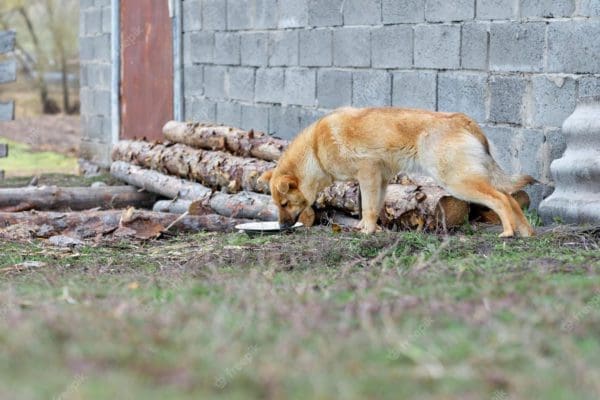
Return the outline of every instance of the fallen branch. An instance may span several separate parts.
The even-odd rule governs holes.
[[[241,157],[253,157],[264,160],[271,161],[278,160],[282,153],[288,145],[288,141],[276,138],[265,134],[261,132],[249,131],[226,126],[217,126],[207,125],[191,122],[184,122],[170,121],[163,127],[163,133],[168,140],[201,149],[226,151]]]
[[[0,189],[0,211],[11,212],[34,210],[72,210],[76,211],[97,208],[109,209],[124,208],[132,206],[137,207],[149,207],[156,201],[156,195],[148,192],[142,192],[131,186],[81,187],[58,187],[54,186],[48,187],[38,187],[8,188]]]

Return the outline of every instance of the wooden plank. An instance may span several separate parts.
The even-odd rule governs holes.
[[[5,83],[12,82],[16,80],[17,73],[17,69],[16,62],[11,60],[11,61],[0,62],[0,83]]]
[[[0,102],[0,121],[8,121],[14,119],[14,102],[10,101],[12,102]]]
[[[6,144],[0,144],[0,158],[3,158],[8,157],[8,145]]]
[[[15,40],[16,32],[14,31],[0,31],[0,54],[9,53],[7,52],[13,51],[15,44]]]

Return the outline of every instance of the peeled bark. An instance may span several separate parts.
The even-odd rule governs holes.
[[[235,219],[213,214],[202,215],[198,216],[188,215],[184,217],[174,214],[129,209],[127,210],[94,211],[62,213],[54,212],[30,212],[12,213],[0,212],[0,237],[15,239],[36,238],[47,238],[58,235],[64,235],[82,239],[100,238],[109,235],[131,237],[142,239],[156,238],[167,232],[197,232],[204,231],[225,232],[234,231],[235,225],[249,221],[242,219]]]
[[[387,190],[384,205],[380,215],[380,221],[383,226],[390,229],[401,229],[434,230],[459,226],[468,218],[469,204],[451,196],[441,188],[436,186],[425,186],[410,184],[404,185],[390,184]],[[328,207],[333,207],[350,213],[356,217],[360,212],[360,197],[358,184],[338,182],[319,194],[315,205],[317,209],[324,209]]]
[[[230,193],[235,193],[243,190],[268,193],[268,185],[259,183],[258,179],[263,173],[275,167],[274,163],[258,159],[237,157],[224,152],[199,150],[180,144],[170,144],[152,143],[141,141],[120,141],[113,148],[112,157],[114,161],[124,161],[140,166],[201,183],[213,189],[222,189]]]
[[[220,126],[204,125],[192,122],[184,122],[170,121],[163,127],[163,133],[168,140],[201,149],[226,151],[238,156],[245,157],[253,157],[264,160],[271,161],[278,160],[282,153],[288,145],[288,141],[276,138],[263,133],[252,130],[248,131],[226,126]]]
[[[156,198],[155,194],[147,192],[141,192],[132,186],[110,186],[93,188],[89,187],[52,187],[38,187],[8,188],[0,189],[0,211],[13,212],[32,210],[72,210],[76,211],[97,208],[109,209],[124,208],[132,206],[139,207],[147,207],[153,204]]]

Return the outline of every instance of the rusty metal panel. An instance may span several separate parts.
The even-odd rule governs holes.
[[[173,52],[172,27],[167,1],[145,0],[122,0],[121,6],[121,139],[145,138],[150,140],[163,138],[162,128],[167,121],[173,119]]]

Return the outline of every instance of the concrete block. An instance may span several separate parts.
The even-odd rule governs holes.
[[[255,101],[267,103],[282,103],[284,99],[285,88],[284,83],[284,68],[270,68],[266,69],[258,68],[256,74]]]
[[[413,32],[412,27],[404,25],[398,25],[394,26],[386,26],[379,28],[374,28],[371,32],[371,38],[372,66],[375,68],[409,68],[412,66],[413,50]]]
[[[548,27],[548,39],[547,70],[551,72],[580,73],[600,73],[600,34],[600,21],[596,20],[572,20],[568,21],[563,21],[551,22]]]
[[[80,10],[84,10],[89,8],[94,7],[94,0],[80,0]]]
[[[98,115],[111,116],[111,94],[110,90],[94,90],[93,98],[94,110],[94,115]]]
[[[184,89],[184,97],[200,96],[204,94],[204,83],[203,66],[199,65],[192,65],[184,67],[184,75],[183,79],[184,83],[183,87]]]
[[[298,31],[292,30],[282,31],[269,33],[269,66],[293,66],[298,65],[299,53],[298,46],[299,48],[299,36]]]
[[[194,31],[198,31],[202,29],[202,4],[200,0],[187,0],[182,2],[183,8],[182,7],[183,25],[183,31],[186,32]]]
[[[268,65],[268,53],[269,37],[268,33],[260,32],[241,33],[241,61],[242,65],[259,66],[264,66]]]
[[[546,24],[542,22],[519,23],[515,22],[504,22],[500,23],[492,23],[490,30],[490,69],[498,71],[513,71],[534,72],[543,70],[544,59],[545,37]]]
[[[561,157],[562,157],[566,149],[566,138],[563,133],[561,128],[546,128],[545,131],[545,142],[547,147],[544,173],[541,177],[546,181],[551,180],[550,171],[549,167],[552,161]]]
[[[543,171],[544,156],[544,145],[546,138],[543,130],[537,129],[520,129],[515,137],[514,146],[515,144],[517,163],[517,172],[530,175],[537,179],[540,179]]]
[[[202,25],[205,30],[225,30],[227,27],[227,13],[226,8],[227,2],[224,0],[202,0]]]
[[[214,33],[210,32],[192,32],[184,34],[184,47],[183,51],[184,55],[184,64],[188,65],[195,63],[212,63],[214,60],[214,56],[215,40]]]
[[[415,37],[414,50],[414,66],[424,68],[451,69],[460,67],[460,25],[434,24],[436,25],[416,25],[414,32]]]
[[[342,11],[344,0],[309,0],[308,5],[308,26],[337,26],[342,25],[343,21],[342,15]]]
[[[371,51],[370,28],[343,28],[335,30],[333,34],[333,61],[335,66],[360,67],[367,67],[371,65]]]
[[[108,64],[87,64],[85,68],[85,79],[87,83],[83,84],[84,74],[82,74],[82,86],[86,86],[92,88],[109,88],[111,83],[111,66]]]
[[[384,24],[405,23],[416,23],[424,21],[425,15],[425,1],[421,0],[382,0],[382,19]]]
[[[343,5],[343,9],[344,25],[377,25],[381,23],[382,8],[381,7],[381,0],[346,0]]]
[[[217,32],[215,34],[214,61],[216,64],[227,65],[240,65],[240,36],[236,33],[225,33]]]
[[[312,124],[327,114],[327,112],[323,110],[313,109],[302,109],[300,113],[300,129],[304,129]]]
[[[91,61],[95,61],[94,52],[94,45],[95,37],[79,37],[79,54],[81,62]]]
[[[330,29],[315,29],[310,30],[302,30],[299,34],[299,64],[303,66],[330,66],[332,63],[332,49],[333,35]]]
[[[104,116],[90,115],[82,118],[82,131],[85,132],[84,137],[90,141],[99,142],[104,141],[104,129],[103,125],[105,125]]]
[[[219,102],[216,106],[216,120],[218,123],[227,125],[235,127],[242,127],[242,116],[241,105],[236,102]]]
[[[208,65],[204,67],[204,93],[206,97],[213,99],[226,99],[228,94],[226,93],[225,86],[225,82],[227,71],[226,67],[220,66],[208,66]]]
[[[317,91],[318,106],[321,107],[331,109],[344,106],[350,106],[352,103],[352,73],[348,71],[323,69],[318,72]]]
[[[112,31],[112,18],[111,7],[103,7],[102,10],[102,33],[106,33],[110,34]]]
[[[579,15],[590,17],[600,16],[600,0],[581,0],[579,7]]]
[[[314,70],[295,68],[290,68],[285,71],[285,103],[295,105],[314,106],[316,97],[316,75]]]
[[[256,29],[272,29],[277,28],[278,24],[278,7],[277,0],[255,0],[255,10],[253,27]]]
[[[229,98],[234,99],[248,101],[250,102],[254,100],[255,74],[254,68],[237,67],[228,69],[225,81],[225,88]]]
[[[486,22],[481,23],[477,22],[472,23],[465,23],[462,27],[461,56],[461,67],[467,69],[473,69],[488,70],[488,49],[490,24]]]
[[[298,107],[278,106],[274,106],[269,109],[269,133],[278,137],[285,139],[293,139],[300,131],[300,115],[302,109]]]
[[[548,18],[567,17],[572,15],[575,10],[575,0],[521,0],[521,17],[541,17]]]
[[[253,14],[251,11],[253,8],[253,0],[227,0],[227,30],[240,30],[251,29],[253,24]]]
[[[193,98],[185,100],[185,119],[199,122],[208,123],[217,123],[216,114],[216,104],[214,101],[203,98]]]
[[[572,78],[561,76],[545,76],[540,75],[532,77],[532,99],[533,109],[527,125],[538,127],[561,127],[565,119],[574,111],[576,104],[576,81]]]
[[[516,135],[519,133],[515,128],[483,125],[481,126],[490,144],[490,151],[493,158],[504,171],[510,174],[516,173],[518,167],[517,162],[517,152],[514,144]]]
[[[425,20],[433,22],[445,22],[471,20],[475,17],[475,4],[474,0],[456,0],[452,1],[442,0],[425,0]]]
[[[265,106],[256,106],[242,105],[242,122],[241,126],[243,129],[250,130],[252,129],[256,131],[268,132],[269,128],[269,107]]]
[[[278,26],[281,28],[287,28],[306,27],[308,24],[308,0],[279,0],[279,22]]]
[[[94,3],[95,6],[98,7],[106,7],[110,6],[111,2],[111,0],[95,0]]]
[[[91,36],[99,34],[102,32],[102,9],[98,8],[93,8],[82,12],[81,14],[83,29],[83,35],[87,36]]]
[[[352,102],[355,107],[365,107],[388,106],[391,104],[391,75],[386,71],[372,70],[366,71],[357,71],[353,72],[353,95]]]
[[[518,10],[519,0],[477,0],[476,13],[477,13],[476,18],[481,19],[497,20],[514,19],[518,17]]]
[[[486,102],[487,80],[487,74],[483,73],[449,72],[438,73],[438,110],[450,112],[462,112],[479,122],[485,121],[486,116]]]
[[[87,88],[81,88],[80,93],[81,115],[95,115],[94,104],[94,98],[95,90]]]
[[[393,73],[393,88],[392,105],[397,107],[416,108],[426,109],[434,111],[437,109],[437,73],[433,71],[402,71]]]
[[[490,113],[489,120],[498,123],[514,123],[518,124],[522,122],[523,118],[523,112],[524,104],[523,100],[526,88],[526,83],[523,77],[517,76],[498,76],[494,75],[489,79],[490,97]]]
[[[596,76],[584,76],[579,79],[579,88],[578,92],[579,94],[579,98],[595,96],[600,96],[600,77]]]
[[[110,62],[111,58],[111,46],[110,42],[111,34],[103,34],[95,37],[93,43],[94,49],[94,57],[97,61],[101,61]]]

